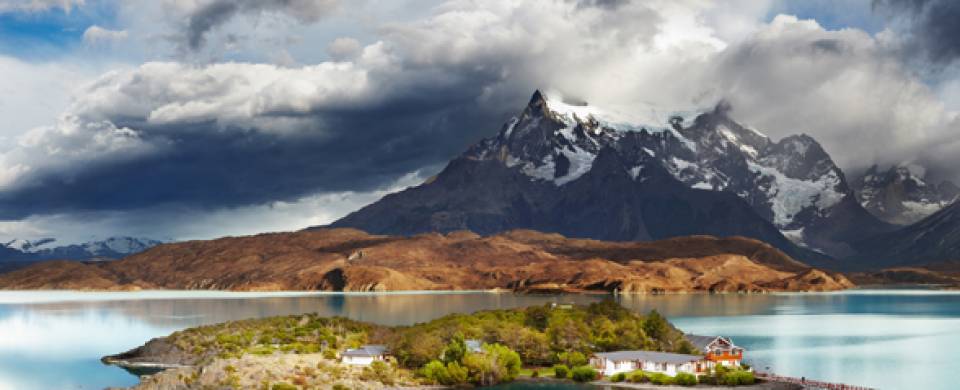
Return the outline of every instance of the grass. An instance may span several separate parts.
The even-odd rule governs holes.
[[[544,378],[544,377],[553,378],[555,376],[553,367],[522,367],[518,376],[526,378],[532,377],[532,373],[535,371],[538,371],[539,377]]]

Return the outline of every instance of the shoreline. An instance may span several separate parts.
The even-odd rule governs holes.
[[[858,293],[863,294],[874,292],[911,294],[922,293],[960,294],[960,290],[943,285],[909,284],[911,285],[880,285],[858,286],[846,289],[827,291],[707,291],[702,290],[655,292],[584,291],[567,290],[547,291],[530,291],[505,289],[463,290],[402,290],[380,291],[328,291],[306,290],[222,290],[200,289],[152,289],[112,290],[78,289],[0,289],[0,304],[11,303],[41,303],[49,301],[45,299],[32,301],[13,301],[5,298],[11,296],[31,294],[98,295],[110,295],[114,296],[133,295],[138,299],[234,299],[269,297],[349,296],[382,296],[472,294],[508,294],[553,296],[557,295],[620,296],[651,296],[716,295],[720,296],[741,295],[825,295]],[[97,300],[114,300],[112,299],[93,299]],[[79,301],[86,299],[69,299]]]

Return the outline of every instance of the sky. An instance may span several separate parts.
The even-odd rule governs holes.
[[[960,2],[945,0],[637,0],[112,0],[0,0],[0,223],[0,240],[54,237],[65,244],[122,235],[178,240],[296,230],[330,222],[387,194],[424,181],[470,145],[493,134],[523,106],[535,89],[623,112],[642,107],[682,111],[708,110],[722,100],[731,103],[733,118],[776,139],[801,132],[814,136],[848,174],[874,164],[920,164],[939,179],[960,177],[960,66]]]

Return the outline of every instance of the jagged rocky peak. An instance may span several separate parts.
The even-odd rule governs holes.
[[[388,233],[408,233],[387,221],[424,221],[418,231],[433,229],[454,220],[458,228],[468,227],[486,233],[499,231],[504,226],[533,228],[594,238],[641,239],[667,233],[642,224],[662,223],[656,209],[689,201],[689,211],[709,209],[712,205],[743,200],[737,216],[744,221],[724,223],[741,226],[695,227],[671,230],[670,234],[711,232],[721,234],[760,234],[764,240],[786,240],[784,236],[809,249],[836,256],[850,254],[848,242],[884,229],[888,226],[862,209],[829,154],[812,138],[803,134],[777,141],[734,120],[731,106],[724,101],[707,110],[665,110],[649,104],[608,108],[564,99],[537,91],[519,113],[507,121],[496,134],[478,143],[448,165],[433,184],[419,189],[440,211],[429,213],[416,211],[400,216],[396,208],[414,210],[415,199],[395,197],[354,214],[337,223]],[[582,222],[598,220],[604,214],[626,218],[621,225]],[[479,202],[474,194],[487,188],[499,189]],[[586,195],[602,194],[603,205],[583,206],[595,201]],[[687,216],[701,225],[702,210]],[[571,213],[584,220],[573,227]],[[489,181],[480,188],[470,187],[483,179]],[[757,231],[773,227],[775,233]],[[470,194],[469,201],[460,193]],[[664,219],[681,217],[663,215]]]
[[[883,220],[897,224],[912,224],[942,209],[953,202],[960,193],[960,189],[952,182],[945,180],[938,183],[932,183],[928,171],[923,165],[916,163],[904,163],[891,166],[885,170],[874,164],[853,182],[859,202],[870,212]]]
[[[498,159],[509,167],[516,167],[532,178],[550,181],[560,187],[580,177],[591,169],[594,159],[602,148],[611,147],[620,150],[625,136],[634,133],[643,139],[634,138],[626,142],[632,145],[643,144],[649,146],[632,150],[650,156],[656,155],[657,149],[678,147],[688,149],[686,154],[690,154],[695,147],[692,142],[681,135],[669,122],[670,117],[648,107],[637,109],[648,118],[624,114],[592,106],[585,102],[570,102],[558,97],[549,96],[537,90],[521,113],[507,121],[496,136],[482,141],[473,147],[465,154],[466,158],[483,160]],[[644,158],[635,153],[631,159],[637,162]],[[663,117],[650,121],[650,117]]]

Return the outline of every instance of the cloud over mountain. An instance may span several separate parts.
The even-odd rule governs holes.
[[[167,52],[157,60],[106,73],[78,90],[70,107],[49,125],[33,129],[0,152],[0,217],[12,220],[47,214],[150,210],[165,207],[207,211],[291,201],[323,193],[375,191],[406,174],[442,163],[481,137],[489,136],[535,88],[545,88],[568,99],[628,111],[642,107],[666,112],[711,107],[723,98],[731,103],[737,120],[762,128],[776,138],[795,133],[814,134],[842,167],[899,162],[928,149],[955,156],[951,135],[957,120],[925,83],[901,63],[901,40],[890,30],[874,34],[855,29],[830,30],[813,21],[780,15],[767,22],[765,3],[755,3],[738,13],[719,3],[692,0],[633,2],[543,0],[519,2],[502,0],[478,2],[451,0],[405,19],[385,21],[359,18],[357,24],[370,23],[369,35],[309,35],[314,30],[299,30],[282,39],[261,39],[280,53],[292,42],[308,41],[331,59],[307,65],[276,65],[249,60],[189,62]],[[187,50],[200,50],[216,30],[252,19],[249,35],[257,34],[256,20],[276,17],[315,29],[329,21],[331,15],[350,15],[358,5],[333,1],[279,0],[273,1],[171,0],[161,3],[170,22],[145,33],[138,26],[116,25],[129,32],[125,44],[174,41]],[[947,156],[936,164],[946,167],[958,162]],[[122,14],[143,18],[131,9]]]

